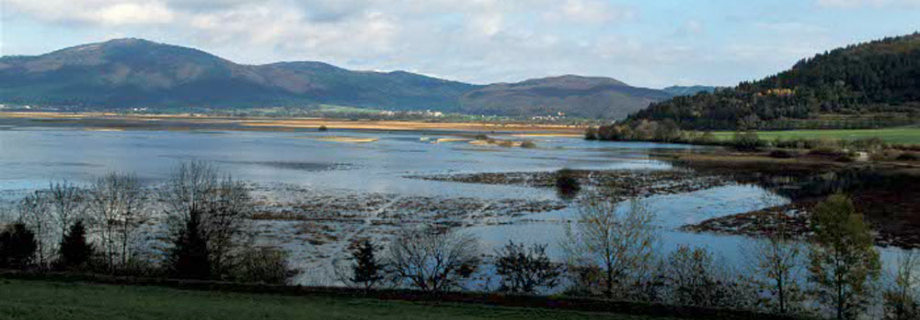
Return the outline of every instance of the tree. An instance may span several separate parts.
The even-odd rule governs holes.
[[[35,234],[24,224],[20,222],[8,225],[0,232],[0,268],[5,268],[24,269],[28,267],[32,264],[38,245],[35,238]]]
[[[51,217],[49,214],[49,203],[40,191],[35,191],[21,199],[18,206],[20,216],[19,220],[33,233],[36,243],[36,254],[38,259],[37,263],[39,267],[44,268],[46,261],[46,254],[53,253],[52,244],[48,243],[50,233],[52,229],[51,224]]]
[[[703,247],[693,247],[682,245],[667,257],[664,274],[665,281],[674,303],[681,305],[691,305],[707,307],[747,307],[753,299],[748,296],[754,291],[743,287],[737,282],[731,280],[728,272],[717,265],[711,252]]]
[[[907,251],[901,253],[897,262],[897,267],[893,280],[883,295],[884,301],[884,319],[889,320],[901,320],[916,319],[920,318],[920,256],[914,251]]]
[[[627,283],[629,277],[638,275],[647,271],[648,265],[652,258],[654,244],[657,238],[652,224],[656,215],[636,200],[630,201],[630,208],[624,212],[617,209],[617,204],[596,196],[591,196],[583,200],[578,207],[578,220],[576,231],[567,225],[566,232],[566,241],[562,244],[570,263],[575,269],[600,265],[604,275],[603,284],[605,288],[604,293],[609,297],[613,297],[615,289]]]
[[[356,249],[352,251],[352,256],[355,262],[352,266],[352,275],[348,280],[352,283],[362,286],[367,291],[369,291],[377,286],[384,278],[386,265],[375,256],[378,249],[369,239],[364,239]]]
[[[50,183],[47,195],[47,201],[50,207],[50,211],[56,220],[57,225],[60,229],[60,236],[63,237],[71,226],[73,222],[80,219],[84,211],[84,191],[76,186],[66,181]]]
[[[210,264],[217,276],[229,272],[231,254],[234,248],[238,247],[240,237],[252,212],[253,203],[248,190],[244,184],[220,173],[217,169],[205,162],[196,161],[180,165],[160,193],[166,213],[169,227],[175,235],[188,226],[193,212],[198,214],[200,235],[207,243],[209,253]]]
[[[87,242],[85,228],[82,221],[79,220],[71,226],[69,232],[65,233],[60,245],[60,257],[59,264],[61,268],[68,269],[81,268],[88,263],[94,251],[92,245]]]
[[[513,293],[524,293],[531,294],[536,293],[538,288],[551,288],[555,286],[561,273],[560,266],[552,262],[546,254],[546,245],[535,244],[528,248],[523,245],[510,242],[496,251],[496,273],[502,277],[502,291]]]
[[[862,215],[857,213],[852,201],[846,196],[837,194],[829,197],[815,207],[811,216],[811,227],[814,233],[809,257],[810,261],[808,268],[811,280],[815,283],[818,296],[822,301],[835,310],[837,319],[855,319],[866,307],[871,284],[878,276],[880,268],[879,254],[875,248],[870,228],[864,221]]]
[[[755,274],[766,280],[761,283],[771,297],[770,305],[774,306],[776,313],[785,314],[793,310],[803,299],[801,290],[796,280],[801,267],[802,248],[782,226],[767,234],[766,238],[756,244],[749,250],[745,251],[752,255],[754,260],[753,269]]]
[[[113,273],[116,271],[116,257],[121,256],[120,264],[125,267],[129,254],[128,246],[132,239],[137,229],[147,220],[148,214],[145,203],[146,191],[135,175],[111,173],[96,181],[90,188],[89,192],[91,200],[89,206],[89,211],[100,236],[102,248],[109,271]]]
[[[461,280],[470,277],[479,264],[477,240],[470,235],[449,230],[439,230],[431,225],[422,227],[405,227],[400,230],[388,248],[388,263],[392,269],[395,283],[400,284],[406,284],[431,293],[438,293],[449,290],[458,285]]]
[[[199,279],[207,279],[211,278],[210,254],[207,242],[202,235],[200,219],[201,215],[196,211],[189,212],[189,217],[184,228],[178,234],[174,241],[174,245],[170,252],[169,261],[169,265],[172,275],[180,278]]]

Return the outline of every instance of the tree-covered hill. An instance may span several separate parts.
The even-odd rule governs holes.
[[[326,104],[400,111],[422,111],[426,110],[456,113],[526,117],[566,114],[572,116],[622,119],[630,113],[671,96],[664,91],[632,87],[611,78],[566,76],[530,80],[514,84],[477,85],[435,78],[402,71],[387,72],[355,71],[313,61],[285,62],[262,65],[239,64],[199,50],[138,39],[118,39],[105,42],[77,46],[35,56],[14,56],[0,57],[0,104],[75,107],[83,110],[116,109],[145,107],[149,109],[168,108],[173,110],[269,107],[297,107]]]
[[[655,104],[631,116],[633,120],[645,119],[652,120],[673,119],[683,129],[784,129],[837,127],[842,128],[899,125],[913,122],[920,111],[920,32],[911,35],[889,38],[832,50],[798,62],[789,70],[756,82],[744,82],[733,88],[719,89],[712,93],[702,92],[692,96],[681,96]]]

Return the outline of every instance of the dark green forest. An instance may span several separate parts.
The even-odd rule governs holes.
[[[755,82],[743,82],[733,88],[721,88],[712,93],[702,92],[692,96],[681,96],[653,104],[648,108],[630,116],[629,121],[672,119],[683,129],[706,130],[763,130],[853,128],[872,128],[913,124],[920,116],[920,32],[909,35],[889,38],[840,48],[799,61],[791,69]]]

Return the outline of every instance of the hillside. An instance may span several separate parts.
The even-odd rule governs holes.
[[[669,94],[660,90],[632,87],[615,79],[595,77],[584,77],[568,75],[558,77],[535,79],[509,84],[496,84],[464,94],[461,99],[461,110],[466,113],[475,114],[495,114],[509,116],[544,115],[556,115],[561,112],[568,116],[591,118],[623,118],[630,113],[647,107],[649,103],[669,98]]]
[[[672,86],[664,88],[662,90],[673,96],[687,96],[694,95],[698,93],[703,92],[713,93],[717,87],[697,85],[693,86]]]
[[[420,110],[523,117],[553,115],[561,112],[572,116],[620,118],[653,102],[669,97],[667,93],[657,90],[634,88],[613,79],[569,76],[530,80],[519,83],[483,86],[434,78],[402,71],[388,72],[353,71],[320,62],[284,62],[262,65],[243,65],[194,49],[137,39],[119,39],[105,42],[72,47],[37,56],[9,56],[0,58],[0,103],[81,107],[89,110],[139,107],[164,108],[202,107],[207,108],[237,108],[329,104],[400,111]]]
[[[744,82],[733,88],[720,89],[713,93],[678,97],[652,105],[648,108],[631,116],[633,120],[643,119],[658,120],[671,119],[684,129],[786,129],[809,128],[868,128],[909,124],[917,121],[920,104],[920,33],[906,36],[890,38],[836,49],[796,63],[791,69],[755,82]]]
[[[352,71],[317,62],[297,62],[252,66],[238,64],[198,50],[135,39],[122,39],[73,47],[34,57],[0,57],[0,94],[6,103],[73,105],[97,107],[180,107],[184,106],[235,107],[320,103],[330,103],[366,107],[381,107],[393,109],[434,109],[454,112],[460,95],[478,86],[403,72],[364,72]]]

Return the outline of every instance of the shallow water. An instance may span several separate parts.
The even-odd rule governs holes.
[[[49,181],[65,179],[78,184],[85,184],[102,175],[112,171],[136,173],[140,178],[151,183],[163,182],[178,164],[192,160],[210,161],[235,177],[259,185],[284,184],[315,190],[341,190],[354,193],[378,193],[400,196],[464,197],[486,199],[515,199],[556,200],[555,190],[503,185],[470,184],[405,178],[415,175],[492,172],[553,171],[561,168],[590,169],[670,169],[670,164],[650,159],[649,152],[655,149],[694,148],[689,146],[642,143],[593,142],[575,138],[536,137],[532,139],[539,148],[530,149],[477,146],[464,142],[433,143],[429,141],[450,136],[443,134],[392,132],[347,132],[323,133],[310,131],[292,132],[211,131],[205,132],[173,131],[129,131],[117,132],[85,131],[69,128],[10,127],[0,132],[0,198],[8,205],[29,190],[46,187]],[[729,261],[740,261],[742,248],[753,240],[747,237],[679,232],[677,227],[711,218],[755,210],[767,206],[763,201],[770,192],[756,186],[730,185],[684,194],[654,196],[641,200],[657,213],[662,249],[666,253],[682,243],[707,246]],[[554,257],[562,256],[557,244],[563,237],[564,224],[572,219],[573,209],[568,209],[527,215],[490,225],[468,221],[468,231],[480,237],[486,253],[508,241],[551,244],[549,250]],[[377,142],[363,143],[324,141],[314,138],[332,135],[365,138],[379,138]],[[312,253],[299,247],[301,242],[284,244],[285,248],[307,255]],[[281,228],[293,228],[293,223],[271,222]],[[885,250],[886,259],[894,255],[892,250]]]

